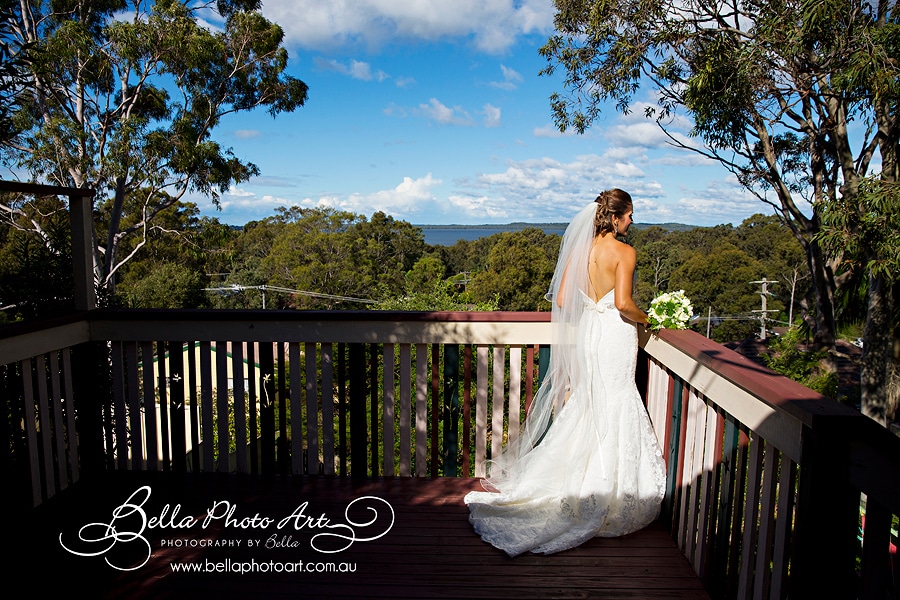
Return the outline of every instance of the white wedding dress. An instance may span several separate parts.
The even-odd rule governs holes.
[[[501,463],[502,471],[495,479],[493,470],[484,487],[500,490],[468,492],[465,499],[470,511],[470,522],[481,538],[512,556],[526,552],[553,553],[572,548],[595,536],[608,537],[621,536],[641,529],[657,519],[665,491],[666,473],[660,447],[634,382],[637,353],[637,326],[621,317],[613,303],[613,290],[596,303],[581,291],[583,310],[577,324],[574,367],[579,373],[576,384],[557,396],[567,396],[539,443],[507,463]]]

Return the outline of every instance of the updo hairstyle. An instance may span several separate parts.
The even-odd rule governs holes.
[[[596,235],[615,231],[615,226],[613,222],[613,217],[623,218],[633,207],[633,203],[630,194],[618,188],[614,188],[602,192],[595,200],[598,206],[594,222]]]

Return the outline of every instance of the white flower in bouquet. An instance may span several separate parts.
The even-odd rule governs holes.
[[[652,300],[648,314],[650,321],[651,330],[670,329],[685,329],[692,316],[693,308],[690,301],[685,295],[683,289],[675,292],[665,292]]]

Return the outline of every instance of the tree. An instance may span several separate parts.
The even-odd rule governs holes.
[[[841,266],[866,288],[866,302],[861,381],[862,411],[885,425],[889,419],[888,402],[891,395],[896,397],[897,391],[889,388],[898,384],[892,378],[892,337],[900,321],[893,301],[894,292],[890,287],[900,280],[900,183],[888,182],[881,178],[871,177],[860,181],[855,204],[845,200],[829,203],[822,215],[823,227],[819,237],[824,246],[845,258]]]
[[[529,227],[519,231],[500,234],[488,255],[486,269],[474,275],[471,284],[472,295],[478,302],[489,302],[496,297],[500,309],[518,311],[550,310],[550,305],[544,297],[548,290],[559,252],[560,236],[553,234],[546,234],[542,229]]]
[[[28,231],[0,223],[0,322],[24,320],[52,316],[72,311],[74,307],[74,285],[70,246],[70,236],[67,216],[60,208],[60,201],[57,197],[37,198],[27,206],[18,223],[23,228],[35,222],[44,234],[44,239]]]
[[[559,65],[565,70],[565,85],[571,93],[565,97],[555,93],[550,100],[558,128],[583,131],[598,117],[605,102],[613,101],[621,111],[629,111],[635,92],[646,82],[657,89],[659,105],[646,107],[646,116],[655,119],[675,145],[704,154],[730,169],[747,189],[774,208],[804,247],[812,276],[815,308],[808,313],[818,346],[833,347],[835,336],[833,296],[836,285],[832,266],[815,237],[819,229],[818,208],[841,192],[852,194],[856,180],[867,171],[880,141],[896,135],[896,124],[888,121],[857,77],[855,86],[848,85],[845,56],[849,53],[861,64],[856,69],[886,69],[896,80],[897,64],[889,58],[896,31],[889,19],[897,4],[888,0],[874,5],[858,0],[682,3],[671,0],[628,0],[621,2],[574,0],[556,0],[556,33],[540,50],[550,64],[543,72],[552,74]],[[668,128],[677,110],[685,110],[694,119],[693,135],[702,141],[702,147],[690,145]],[[878,132],[857,132],[848,125],[853,119],[879,123]],[[803,200],[813,204],[812,215],[802,211]],[[875,50],[867,59],[867,47]]]
[[[288,58],[281,28],[260,16],[258,0],[220,0],[216,2],[100,0],[96,2],[23,0],[14,7],[16,44],[31,46],[27,88],[20,91],[12,119],[17,136],[1,142],[0,157],[6,165],[29,173],[32,180],[70,187],[93,187],[97,192],[98,225],[94,263],[96,286],[114,290],[116,271],[142,248],[152,221],[191,191],[209,196],[215,201],[230,186],[259,173],[256,165],[241,160],[211,137],[224,116],[264,107],[272,116],[297,109],[307,101],[307,84],[285,74]],[[0,204],[0,208],[13,224],[24,209],[21,203]],[[209,20],[222,24],[219,32],[204,25]],[[124,252],[128,237],[139,238]]]
[[[28,79],[27,74],[28,62],[25,54],[31,49],[29,44],[23,44],[15,38],[16,18],[12,11],[13,5],[13,0],[0,0],[0,140],[7,140],[15,137],[16,133],[13,126],[12,117],[17,107],[19,94],[26,87]]]
[[[728,316],[733,318],[724,320],[713,329],[712,337],[721,342],[744,339],[759,326],[749,319],[753,318],[753,311],[759,307],[758,291],[749,283],[763,277],[763,266],[743,251],[728,241],[722,241],[709,252],[696,252],[673,272],[671,278],[671,289],[683,289],[692,302],[695,309],[702,312],[706,307],[711,307],[713,315]]]
[[[629,111],[635,92],[646,82],[655,88],[659,102],[644,112],[661,126],[674,144],[704,154],[730,169],[750,192],[774,208],[804,248],[811,277],[811,308],[804,315],[813,330],[817,349],[835,347],[834,293],[840,283],[833,270],[842,257],[826,255],[818,237],[823,207],[840,199],[859,213],[859,183],[881,159],[880,178],[891,183],[900,179],[900,113],[897,109],[900,96],[900,31],[897,0],[779,0],[775,2],[683,2],[671,0],[556,0],[556,32],[540,50],[550,63],[544,73],[563,67],[569,96],[553,95],[551,104],[558,127],[582,132],[598,117],[605,101],[613,101],[619,110]],[[694,147],[669,128],[672,115],[685,110],[695,123],[692,133],[703,145]],[[878,298],[868,304],[884,305],[885,285],[868,287]],[[812,213],[803,210],[803,200],[811,203]],[[879,349],[871,360],[887,355]]]

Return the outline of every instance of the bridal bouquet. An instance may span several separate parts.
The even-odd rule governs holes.
[[[692,316],[693,308],[690,301],[685,295],[683,289],[675,292],[666,292],[652,300],[648,314],[650,321],[650,329],[657,331],[664,328],[669,329],[685,329]]]

